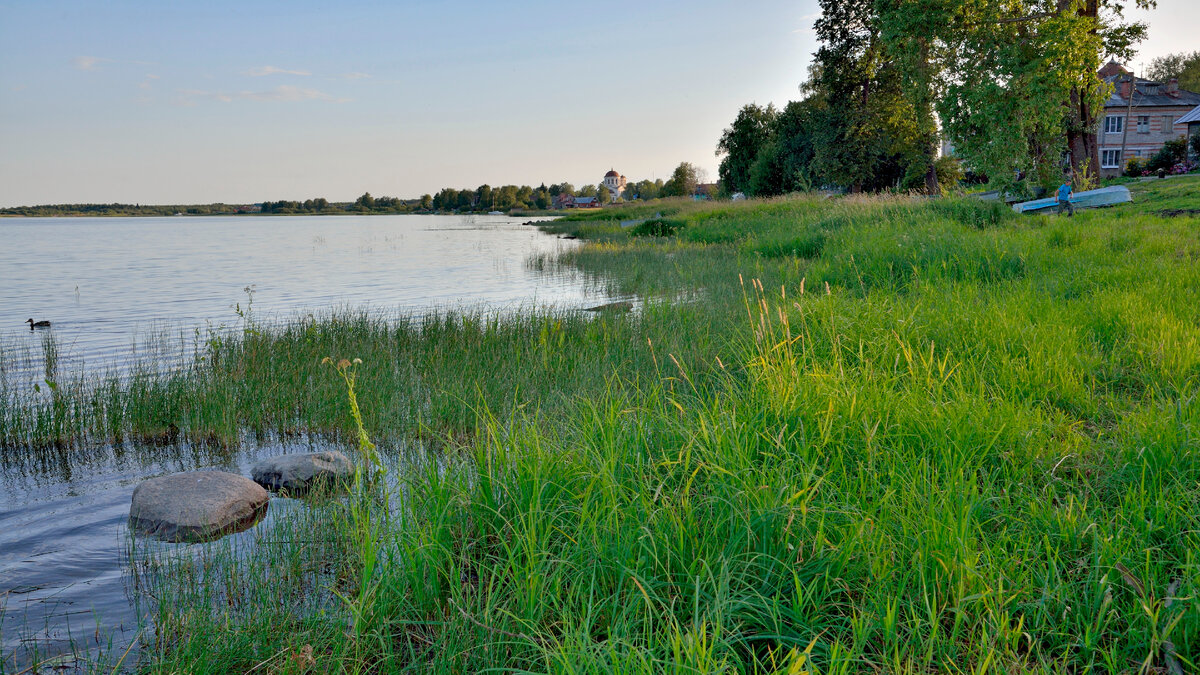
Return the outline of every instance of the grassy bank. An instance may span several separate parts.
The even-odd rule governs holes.
[[[348,413],[345,385],[320,358],[361,358],[356,385],[365,426],[392,458],[390,508],[377,501],[366,528],[338,502],[321,502],[258,533],[263,543],[251,554],[214,547],[200,560],[161,554],[142,563],[140,581],[160,602],[145,669],[152,672],[478,672],[1120,672],[1200,664],[1200,219],[1156,214],[1200,201],[1200,182],[1184,179],[1139,185],[1135,204],[1067,217],[1017,217],[1003,207],[965,200],[799,198],[735,204],[668,203],[583,214],[547,226],[590,241],[575,253],[530,264],[573,266],[646,301],[632,314],[529,314],[509,319],[449,314],[417,321],[342,314],[198,342],[196,363],[177,373],[61,382],[53,392],[5,391],[0,419],[6,458],[68,457],[75,445],[108,441],[233,443],[245,433],[323,432],[351,447],[358,429]]]

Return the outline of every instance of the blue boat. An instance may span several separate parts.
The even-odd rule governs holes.
[[[1076,193],[1071,196],[1070,201],[1077,209],[1103,207],[1124,203],[1131,202],[1132,198],[1128,188],[1121,186],[1112,186],[1104,188]],[[1054,196],[1015,204],[1011,207],[1018,213],[1043,213],[1057,208],[1057,200]]]

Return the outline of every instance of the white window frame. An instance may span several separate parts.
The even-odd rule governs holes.
[[[1118,149],[1105,149],[1101,151],[1101,168],[1112,169],[1121,168],[1121,151]]]
[[[1137,123],[1136,127],[1137,133],[1150,133],[1150,115],[1139,115],[1137,118]]]
[[[1105,117],[1104,124],[1104,129],[1105,133],[1110,134],[1122,133],[1123,129],[1124,117],[1123,115],[1109,115]]]
[[[1173,135],[1173,130],[1175,119],[1174,115],[1163,115],[1162,120],[1163,126],[1162,133],[1168,135]]]

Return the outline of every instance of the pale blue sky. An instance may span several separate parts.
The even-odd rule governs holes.
[[[598,182],[611,165],[632,179],[666,177],[679,161],[691,161],[716,176],[715,144],[722,129],[747,101],[783,103],[795,97],[816,44],[810,31],[817,0],[734,2],[701,0],[642,3],[552,2],[225,2],[0,2],[0,206],[68,202],[206,203],[323,197],[347,201],[364,192],[410,198],[448,186]],[[1195,0],[1160,0],[1143,56],[1200,48],[1192,36],[1200,33]]]

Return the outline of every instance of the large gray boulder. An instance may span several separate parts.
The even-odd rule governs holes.
[[[347,483],[352,479],[354,472],[354,465],[346,455],[338,451],[325,451],[313,453],[285,455],[264,459],[251,468],[251,475],[254,481],[263,486],[275,490],[286,490],[290,492],[303,492],[322,482],[333,484],[340,482]]]
[[[222,471],[192,471],[145,480],[134,489],[130,514],[130,525],[135,531],[156,536],[168,541],[206,541],[244,529],[255,523],[265,513],[269,498],[267,491],[247,478]]]

